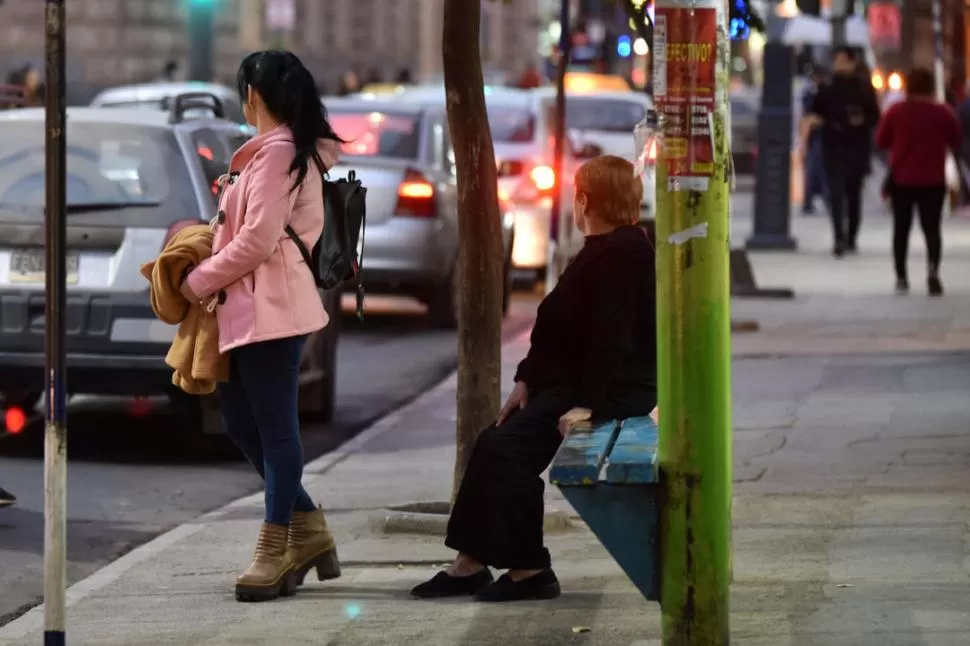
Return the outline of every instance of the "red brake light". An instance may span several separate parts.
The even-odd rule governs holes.
[[[418,171],[409,168],[398,188],[398,199],[395,213],[400,216],[413,217],[435,217],[436,211],[435,187]]]
[[[198,220],[179,220],[171,225],[165,235],[162,245],[164,249],[175,235],[182,230],[190,226],[202,224],[205,223]]]
[[[17,434],[23,431],[26,424],[26,416],[23,410],[18,407],[10,407],[5,414],[5,424],[7,431],[11,434]]]
[[[531,170],[530,177],[533,183],[538,190],[544,192],[551,191],[556,185],[556,176],[554,170],[547,166],[536,166]]]

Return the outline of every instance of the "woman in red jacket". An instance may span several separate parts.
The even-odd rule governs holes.
[[[962,144],[961,126],[951,107],[935,100],[933,75],[925,69],[916,69],[909,74],[906,82],[907,96],[905,100],[893,105],[885,114],[877,130],[877,145],[890,153],[890,193],[894,222],[893,248],[898,293],[906,293],[909,289],[907,268],[908,246],[915,207],[918,211],[920,223],[926,243],[928,259],[928,290],[933,297],[942,295],[943,289],[939,274],[942,246],[941,233],[942,213],[946,190],[945,160],[951,151],[958,155]]]

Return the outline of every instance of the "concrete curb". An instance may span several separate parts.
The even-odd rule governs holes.
[[[259,504],[264,494],[260,491],[251,495],[240,498],[218,509],[203,515],[194,520],[175,527],[140,546],[68,588],[66,595],[66,609],[107,587],[143,562],[200,531],[238,508]],[[450,376],[393,412],[383,417],[336,449],[306,464],[304,468],[304,483],[311,483],[379,437],[393,428],[403,416],[426,405],[427,401],[457,387],[457,370]],[[0,639],[9,640],[25,637],[44,628],[44,604],[39,604],[20,617],[0,628]],[[529,336],[531,325],[525,330],[504,341],[502,345],[503,350]]]
[[[449,504],[441,502],[415,503],[380,510],[372,514],[369,524],[372,531],[382,534],[410,534],[436,536],[445,536],[447,532]],[[576,528],[575,524],[568,513],[547,505],[544,516],[544,532],[549,533],[563,532]]]

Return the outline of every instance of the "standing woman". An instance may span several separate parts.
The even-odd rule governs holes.
[[[298,380],[301,355],[308,335],[327,326],[328,320],[311,270],[303,261],[299,250],[283,231],[288,224],[309,249],[321,237],[324,219],[321,175],[337,161],[340,140],[329,124],[312,75],[291,52],[266,51],[251,54],[242,61],[236,81],[246,118],[259,132],[233,155],[215,223],[213,255],[198,265],[185,279],[182,290],[188,300],[199,301],[218,294],[219,349],[230,357],[230,379],[219,390],[223,424],[229,435],[265,480],[265,516],[251,566],[236,579],[236,598],[241,601],[262,601],[292,594],[310,569],[315,567],[321,580],[340,576],[334,541],[322,513],[301,485],[303,457],[298,416]]]
[[[894,222],[893,245],[897,293],[907,293],[909,289],[907,265],[909,240],[915,208],[919,214],[919,219],[926,243],[928,257],[927,284],[930,295],[942,296],[943,288],[939,275],[942,249],[941,230],[942,214],[946,190],[946,159],[950,151],[959,156],[963,140],[960,124],[952,108],[935,100],[933,73],[923,69],[916,69],[909,74],[906,83],[906,99],[892,106],[886,113],[877,131],[877,144],[890,153],[890,193]]]

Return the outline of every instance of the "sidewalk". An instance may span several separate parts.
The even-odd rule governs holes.
[[[832,237],[829,219],[823,208],[816,216],[802,216],[793,206],[792,233],[798,243],[798,252],[754,252],[748,253],[759,287],[789,287],[795,289],[796,299],[769,303],[736,298],[731,304],[734,318],[758,320],[761,333],[735,337],[734,354],[744,356],[786,354],[918,352],[946,352],[970,348],[970,217],[948,217],[944,219],[942,277],[946,293],[943,299],[931,299],[926,296],[926,254],[921,232],[915,224],[911,239],[909,266],[911,293],[905,297],[894,296],[895,279],[891,252],[892,222],[881,203],[869,198],[863,216],[858,255],[836,259],[831,255]],[[753,193],[735,194],[732,224],[732,247],[743,246],[752,229]]]
[[[837,262],[827,255],[824,221],[797,220],[798,254],[751,254],[759,282],[795,287],[796,301],[735,301],[735,317],[758,319],[765,331],[734,336],[734,584],[732,588],[732,643],[748,646],[970,646],[970,354],[962,336],[970,325],[970,226],[948,222],[947,297],[932,301],[921,294],[916,271],[912,296],[895,299],[880,232],[886,224],[869,217],[860,256]],[[325,505],[339,541],[345,577],[323,585],[312,581],[293,599],[263,604],[239,604],[232,599],[232,579],[248,562],[261,516],[262,495],[246,498],[163,535],[70,589],[68,641],[72,646],[227,646],[231,645],[434,646],[659,646],[659,607],[643,600],[588,531],[574,516],[569,527],[549,534],[547,541],[565,592],[559,601],[492,606],[463,602],[419,602],[408,599],[408,588],[429,577],[452,556],[437,536],[386,533],[379,522],[389,506],[448,499],[454,458],[454,376],[337,451],[307,466],[306,488]],[[0,646],[42,644],[42,608],[0,629]],[[509,387],[514,367],[528,346],[524,337],[504,347],[504,385]],[[547,489],[548,506],[573,514],[556,489]],[[831,356],[839,347],[863,351],[863,355]],[[892,336],[902,320],[916,332]],[[910,349],[910,354],[887,354],[887,348]]]

